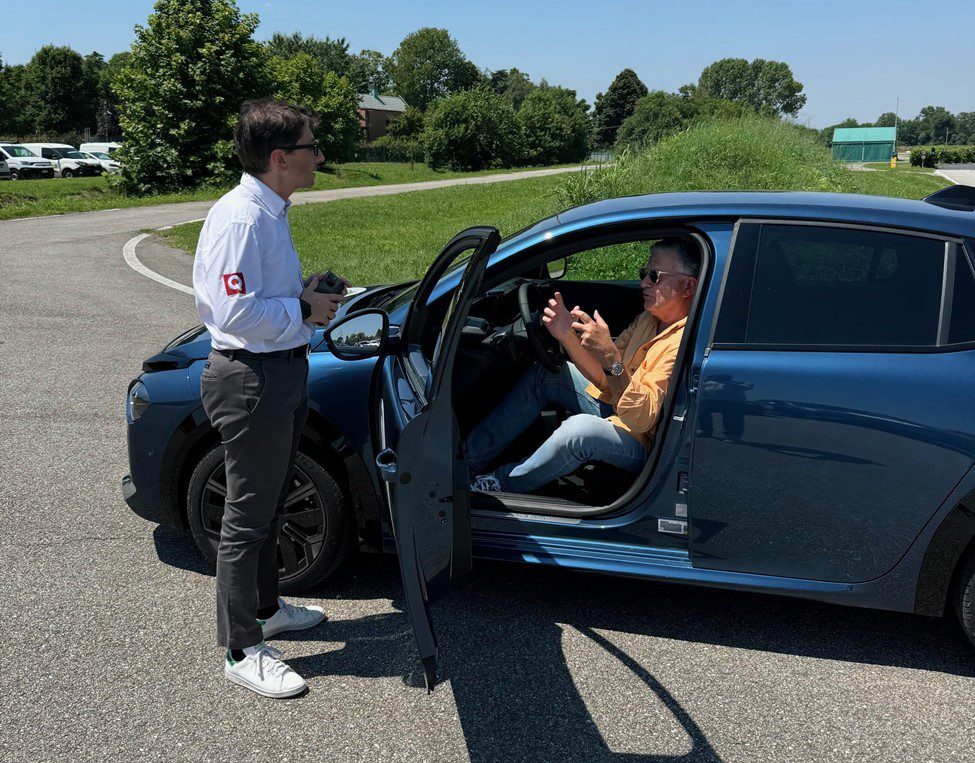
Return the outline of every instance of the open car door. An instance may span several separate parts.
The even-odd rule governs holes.
[[[428,692],[436,682],[438,647],[428,607],[447,591],[450,579],[470,571],[470,526],[468,512],[468,471],[461,452],[460,439],[452,403],[453,366],[461,334],[473,296],[477,293],[489,258],[501,239],[496,228],[478,227],[462,231],[449,242],[422,279],[401,330],[397,349],[385,358],[383,369],[383,403],[380,418],[382,430],[377,465],[385,481],[400,568],[404,586],[407,612],[414,631]],[[431,324],[443,313],[429,311],[428,300],[444,276],[457,282],[439,329]],[[431,358],[427,358],[423,347],[436,334],[437,340]]]

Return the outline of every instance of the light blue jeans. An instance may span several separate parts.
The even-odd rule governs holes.
[[[553,374],[537,362],[483,421],[472,430],[465,443],[472,475],[481,474],[500,453],[525,432],[547,406],[558,405],[571,414],[549,438],[524,462],[504,465],[497,472],[504,491],[511,492],[529,492],[570,472],[589,461],[601,461],[635,473],[641,471],[646,462],[648,452],[639,441],[606,419],[614,412],[612,406],[596,400],[586,393],[588,382],[573,363],[565,363],[559,372]]]

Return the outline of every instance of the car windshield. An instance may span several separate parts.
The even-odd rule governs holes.
[[[417,290],[421,281],[417,281],[416,283],[405,289],[383,306],[387,313],[390,313],[401,307],[410,303],[415,296]],[[452,276],[459,270],[465,268],[474,250],[471,250],[465,253],[447,269],[441,277],[440,281],[441,283]]]
[[[110,160],[110,156],[107,154],[102,152],[90,152],[89,155],[100,160]]]
[[[11,156],[14,157],[36,157],[36,155],[26,148],[22,146],[14,145],[2,145],[3,150]]]
[[[83,159],[87,158],[80,151],[72,150],[65,151],[61,149],[59,152],[63,158],[78,159]]]

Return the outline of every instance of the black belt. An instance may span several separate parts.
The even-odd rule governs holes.
[[[274,358],[282,359],[307,358],[309,354],[310,346],[306,344],[294,348],[265,352],[254,352],[243,349],[234,349],[230,350],[213,348],[213,351],[233,360],[237,357]]]

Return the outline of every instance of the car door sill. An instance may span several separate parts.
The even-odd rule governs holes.
[[[613,510],[611,506],[592,506],[554,497],[530,497],[523,494],[511,493],[487,493],[471,492],[471,513],[478,512],[491,515],[504,514],[526,514],[535,517],[548,517],[572,519],[591,517],[608,513]]]

